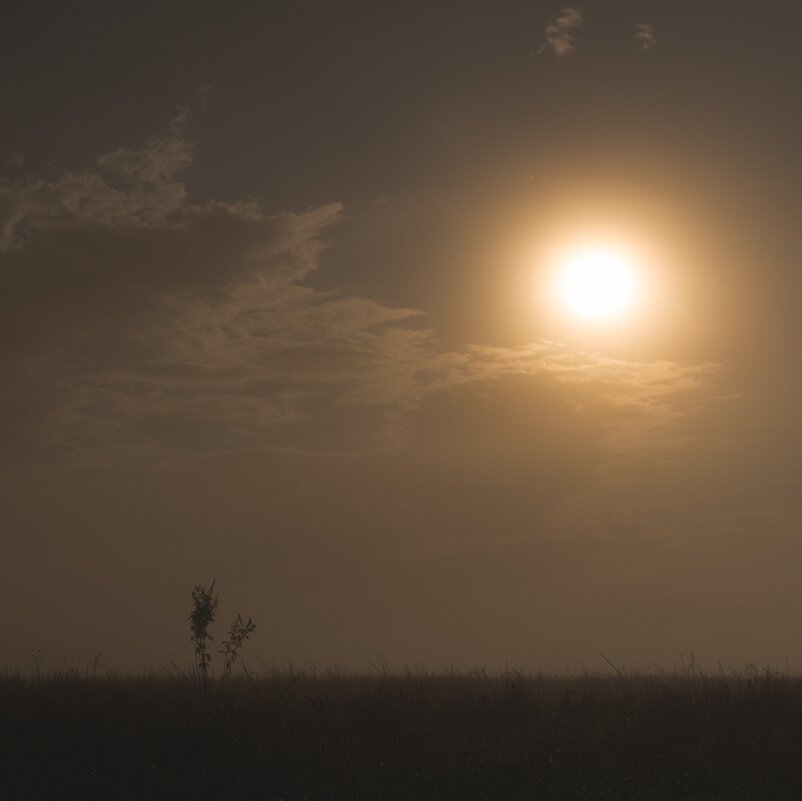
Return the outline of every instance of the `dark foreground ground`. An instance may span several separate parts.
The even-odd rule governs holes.
[[[514,799],[642,799],[646,801],[802,799],[802,678],[752,671],[736,676],[672,675],[554,678],[514,674],[493,678],[483,674],[338,676],[278,675],[256,680],[241,678],[203,694],[193,680],[169,677],[96,678],[62,675],[36,681],[10,677],[0,678],[0,796],[8,801],[160,799],[294,801],[352,801]]]

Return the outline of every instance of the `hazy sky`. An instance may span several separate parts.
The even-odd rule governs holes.
[[[0,353],[0,487],[4,662],[24,668],[33,649],[44,650],[47,667],[100,661],[121,670],[190,662],[190,588],[215,576],[222,596],[218,640],[237,610],[256,619],[251,661],[364,667],[380,653],[390,666],[604,668],[596,649],[624,667],[673,666],[692,652],[703,666],[770,663],[802,669],[802,170],[802,5],[796,0],[600,0],[567,4],[547,2],[59,2],[29,0],[9,4],[0,29]],[[589,327],[566,319],[544,290],[545,251],[589,231],[623,237],[650,254],[651,298],[624,323]]]

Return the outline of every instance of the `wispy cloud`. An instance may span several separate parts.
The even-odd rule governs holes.
[[[3,187],[6,212],[5,241],[0,278],[0,354],[8,370],[0,401],[0,432],[15,448],[13,459],[24,452],[92,463],[105,460],[159,459],[263,448],[298,450],[358,450],[406,446],[428,419],[437,431],[453,431],[452,443],[471,441],[472,431],[497,431],[496,442],[515,443],[517,432],[506,439],[496,428],[514,418],[526,429],[536,419],[540,438],[562,430],[567,451],[591,442],[611,447],[638,440],[655,442],[662,430],[676,424],[689,393],[704,391],[714,366],[616,360],[543,341],[515,348],[442,348],[433,333],[421,327],[422,313],[353,294],[316,289],[308,280],[318,268],[319,257],[344,210],[337,202],[298,214],[269,214],[257,201],[193,203],[178,175],[192,165],[194,150],[186,135],[186,116],[178,116],[164,135],[137,149],[122,148],[97,158],[92,167],[43,179],[34,177]],[[487,414],[460,431],[453,424],[477,407],[477,398],[493,399]]]
[[[635,39],[641,49],[645,51],[649,50],[656,46],[657,42],[655,33],[655,29],[653,25],[648,23],[637,24],[636,28]]]
[[[0,181],[0,251],[20,246],[40,229],[66,229],[89,225],[150,227],[163,225],[180,214],[186,215],[190,210],[186,198],[186,189],[177,176],[192,162],[192,149],[184,135],[186,116],[183,112],[173,120],[166,134],[152,139],[141,149],[121,149],[99,157],[94,167],[77,172],[67,172],[54,176]]]
[[[139,148],[121,148],[99,156],[91,168],[41,176],[20,176],[15,179],[0,179],[0,252],[20,247],[40,230],[60,231],[75,230],[89,226],[100,226],[109,229],[154,229],[179,226],[216,210],[227,209],[241,215],[258,214],[253,203],[247,201],[234,205],[218,202],[199,205],[190,202],[181,175],[194,161],[194,148],[185,135],[190,111],[183,108],[170,122],[166,133],[152,138]],[[23,166],[21,157],[12,166]]]
[[[582,25],[583,15],[581,8],[574,6],[564,6],[553,21],[545,27],[545,41],[541,48],[541,52],[548,49],[557,57],[566,57],[576,52],[575,39],[575,31]]]

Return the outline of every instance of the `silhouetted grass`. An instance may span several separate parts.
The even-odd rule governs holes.
[[[34,680],[11,676],[0,679],[0,794],[8,801],[162,799],[364,801],[508,799],[605,799],[758,801],[802,798],[802,678],[752,670],[736,675],[649,675],[556,677],[509,674],[493,678],[480,671],[467,674],[350,675],[334,673],[276,673],[256,679],[232,678],[220,695],[201,692],[195,680],[171,676],[89,678],[67,673]]]

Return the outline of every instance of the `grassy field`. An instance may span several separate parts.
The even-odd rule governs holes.
[[[170,800],[353,801],[513,799],[640,799],[646,801],[802,799],[802,678],[754,670],[735,675],[681,674],[558,677],[509,674],[492,677],[481,672],[442,675],[411,673],[405,675],[281,674],[209,684],[205,693],[193,679],[168,676],[91,678],[69,673],[34,679],[11,676],[0,678],[0,795],[8,801],[162,799]]]

